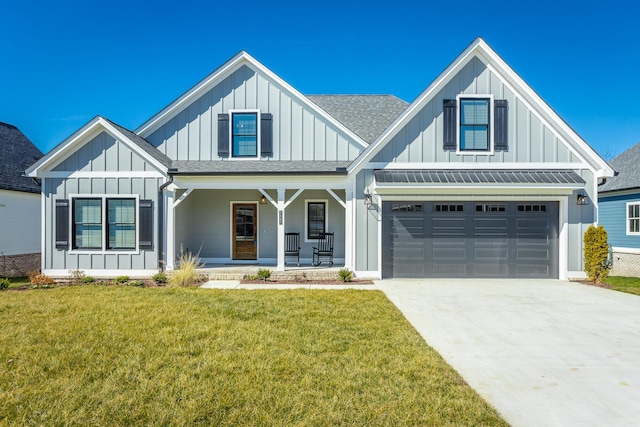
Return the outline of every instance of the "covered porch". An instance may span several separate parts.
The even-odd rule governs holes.
[[[165,269],[174,270],[181,252],[197,254],[205,265],[202,271],[239,276],[263,267],[280,272],[288,271],[315,274],[320,271],[331,271],[334,276],[341,267],[350,268],[352,224],[352,192],[343,177],[323,177],[322,182],[308,177],[287,178],[210,176],[206,177],[177,176],[164,193],[166,219],[164,232],[166,237],[163,252],[167,253]],[[329,258],[315,259],[321,262],[317,267],[313,265],[315,250],[328,233],[333,237],[332,265]],[[291,255],[292,244],[286,233],[297,233],[299,253]]]

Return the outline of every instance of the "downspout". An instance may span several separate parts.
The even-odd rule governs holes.
[[[168,186],[172,184],[174,180],[174,176],[172,174],[177,172],[177,168],[168,168],[169,179],[158,188],[158,268],[161,270],[165,269],[162,264],[163,247],[164,241],[163,236],[164,214],[164,203],[163,192]]]

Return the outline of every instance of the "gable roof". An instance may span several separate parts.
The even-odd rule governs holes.
[[[40,193],[40,185],[30,178],[25,175],[25,169],[38,160],[43,156],[42,152],[15,126],[7,123],[0,122],[0,189],[36,193]]]
[[[482,38],[478,37],[437,77],[375,141],[369,145],[351,165],[348,169],[350,173],[358,170],[377,153],[432,100],[434,96],[452,80],[473,58],[477,58],[485,64],[494,72],[501,76],[504,82],[524,103],[532,106],[531,110],[538,115],[543,122],[548,122],[561,140],[566,142],[569,149],[578,157],[591,167],[596,177],[612,177],[615,171],[587,143],[487,44]]]
[[[35,177],[41,176],[44,171],[49,170],[66,158],[91,138],[97,135],[101,131],[106,131],[117,139],[123,142],[160,172],[166,173],[171,164],[171,160],[143,138],[137,135],[123,127],[101,116],[96,116],[77,131],[53,149],[38,161],[29,167],[26,172],[28,176]]]
[[[312,101],[359,136],[368,143],[373,142],[393,121],[399,115],[406,109],[409,103],[393,95],[305,95]]]
[[[306,97],[293,87],[246,52],[241,51],[178,98],[135,130],[134,132],[145,138],[189,106],[189,105],[241,67],[245,66],[264,76],[289,93],[308,109],[334,126],[363,148],[368,145],[363,139],[346,126]]]
[[[607,178],[607,182],[598,188],[598,193],[629,189],[640,189],[640,143],[638,143],[615,158],[610,162],[611,166],[619,173],[611,178]]]

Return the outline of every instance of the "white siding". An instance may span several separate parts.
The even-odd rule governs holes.
[[[40,240],[41,242],[41,214],[40,193],[30,193],[4,190],[0,190],[0,256],[4,256],[35,253],[39,253],[41,249]]]

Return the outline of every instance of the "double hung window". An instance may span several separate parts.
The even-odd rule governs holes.
[[[72,246],[74,250],[136,250],[136,198],[112,198],[74,197],[73,201],[72,220]]]
[[[640,235],[640,202],[632,202],[627,204],[627,234],[632,235]]]
[[[257,113],[244,112],[242,113],[232,113],[232,157],[256,157],[258,152]]]
[[[490,99],[478,99],[474,98],[470,99],[460,98],[460,136],[459,147],[460,151],[486,151],[490,150]]]

